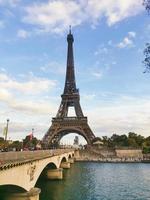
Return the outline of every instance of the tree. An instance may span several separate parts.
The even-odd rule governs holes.
[[[149,72],[150,72],[150,43],[146,43],[146,46],[144,50],[144,56],[145,58],[143,62],[145,66],[145,70],[144,73]]]
[[[133,132],[129,132],[128,135],[128,143],[130,147],[136,147],[137,148],[142,147],[142,145],[144,141],[144,137],[140,135],[137,135],[137,134]]]
[[[102,141],[100,137],[95,137],[92,141],[92,143],[99,141]]]
[[[140,147],[142,147],[142,145],[144,141],[145,140],[143,136],[139,135],[137,135],[136,140],[137,145]]]
[[[150,43],[147,43],[145,48],[144,51],[144,56],[145,58],[143,62],[145,66],[145,70],[144,73],[149,72],[150,72]],[[143,6],[144,4],[146,11],[147,9],[148,14],[150,14],[150,0],[143,0]]]
[[[0,149],[3,149],[5,145],[5,142],[3,137],[0,137]]]
[[[23,141],[23,146],[24,150],[25,148],[34,150],[35,148],[36,150],[36,146],[39,142],[36,137],[31,138],[29,134],[28,137],[27,135]]]
[[[16,151],[20,151],[22,148],[22,142],[21,142],[17,140],[18,141],[14,141],[7,147],[11,149],[14,148],[15,148]]]
[[[3,150],[7,150],[8,146],[9,146],[9,142],[7,141],[5,141],[3,137],[0,137],[0,149]]]
[[[150,136],[146,138],[145,139],[142,145],[143,149],[143,153],[150,153]]]
[[[143,4],[148,12],[149,14],[150,12],[150,0],[143,0]]]
[[[123,147],[121,146],[125,147],[123,146],[128,146],[128,139],[126,135],[121,135],[113,134],[111,138],[110,138],[112,142],[112,146],[117,147]]]
[[[106,136],[103,136],[102,139],[104,146],[111,147],[129,147],[138,148],[142,148],[144,143],[146,139],[144,137],[133,132],[129,132],[128,135],[128,136],[124,134],[122,135],[113,134],[110,138]],[[147,138],[147,142],[146,144],[150,147],[149,143],[150,145],[150,138]]]
[[[108,146],[109,140],[110,139],[106,136],[102,136],[102,141],[104,145],[104,146]]]

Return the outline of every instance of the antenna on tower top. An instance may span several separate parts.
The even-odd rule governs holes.
[[[69,25],[69,34],[71,34],[71,25]]]

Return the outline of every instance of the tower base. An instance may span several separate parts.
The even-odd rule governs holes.
[[[60,141],[62,137],[70,133],[76,133],[84,137],[88,144],[91,145],[93,140],[95,137],[92,131],[89,126],[87,121],[87,117],[67,117],[63,118],[53,118],[51,127],[49,129],[43,139],[43,142],[45,146],[54,148],[58,147]]]

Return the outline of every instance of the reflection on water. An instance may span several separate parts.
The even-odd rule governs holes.
[[[65,170],[64,179],[59,181],[44,181],[42,180],[38,181],[37,186],[41,188],[42,192],[39,200],[150,200],[150,164],[137,164],[135,163],[123,164],[98,163],[86,162],[78,163],[73,164],[69,170]]]

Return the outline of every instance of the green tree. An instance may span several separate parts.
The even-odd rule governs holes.
[[[140,135],[137,135],[136,139],[136,143],[137,143],[139,147],[142,147],[142,145],[144,141],[144,137]]]
[[[129,147],[137,148],[138,146],[135,140],[135,138],[128,138],[128,141]]]
[[[143,147],[143,153],[150,153],[150,136],[146,138],[145,139],[142,145]]]
[[[29,135],[24,138],[26,139],[23,139],[23,148],[31,149],[35,149],[37,144],[39,143],[39,142],[36,137],[31,138],[31,136]]]
[[[147,43],[145,48],[144,51],[144,57],[145,57],[143,61],[145,68],[145,69],[144,73],[149,72],[150,72],[150,43]],[[144,4],[146,11],[147,9],[148,14],[150,14],[150,0],[143,0],[143,6]]]
[[[4,138],[2,137],[0,137],[0,149],[3,149],[5,144]]]
[[[144,58],[145,56],[143,63],[145,67],[145,69],[144,73],[149,72],[150,72],[150,43],[146,43],[146,46],[144,50]]]
[[[101,141],[103,140],[99,137],[95,137],[92,141],[92,143],[99,141]]]
[[[22,144],[23,146],[22,142],[21,142],[17,140],[18,141],[13,141],[12,144],[9,145],[8,148],[15,148],[17,150],[15,151],[20,151],[22,148]]]
[[[128,146],[128,139],[126,135],[121,135],[113,134],[110,139],[111,141],[112,146],[115,147],[123,147]]]
[[[142,145],[144,141],[144,137],[140,135],[137,135],[137,134],[133,132],[129,132],[128,135],[128,143],[130,147],[142,147]]]
[[[112,146],[110,138],[109,138],[106,136],[102,136],[102,141],[104,145],[105,146],[109,147]]]
[[[8,148],[9,144],[7,140],[6,142],[3,137],[0,137],[0,149],[4,149],[3,150]]]
[[[143,0],[143,4],[145,7],[148,13],[150,13],[150,0]]]
[[[125,147],[142,148],[143,146],[144,141],[145,143],[145,139],[144,137],[133,132],[129,132],[128,135],[128,136],[124,134],[122,135],[113,134],[110,138],[106,136],[104,136],[103,135],[102,140],[104,144],[104,146],[111,147]],[[149,144],[150,142],[150,137],[148,140],[147,138],[147,143],[144,144]]]

